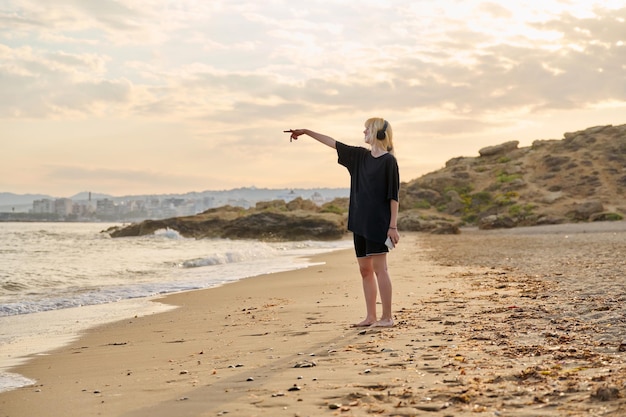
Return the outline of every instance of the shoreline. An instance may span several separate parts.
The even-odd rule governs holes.
[[[626,374],[625,359],[613,340],[608,344],[595,344],[593,329],[606,328],[606,322],[597,323],[563,315],[561,301],[569,300],[568,281],[560,282],[547,277],[529,275],[518,269],[488,265],[493,260],[502,260],[492,251],[508,249],[514,254],[528,249],[523,244],[533,244],[536,238],[473,232],[462,237],[403,234],[401,244],[388,256],[394,291],[394,327],[389,329],[351,328],[365,314],[358,268],[351,249],[314,256],[311,260],[325,263],[304,269],[253,277],[220,287],[169,295],[157,301],[179,307],[167,312],[110,323],[88,331],[70,345],[20,365],[15,371],[38,381],[36,385],[0,394],[0,407],[8,417],[40,415],[55,416],[216,416],[372,415],[472,415],[542,416],[587,415],[625,408],[624,388],[619,382]],[[618,305],[608,301],[601,313],[612,321]],[[538,260],[551,275],[550,257]],[[485,253],[485,266],[478,265],[484,260],[474,254]],[[521,246],[505,248],[499,242]],[[574,297],[571,308],[581,303]]]
[[[308,268],[317,266],[312,257],[344,249],[317,248],[313,252],[288,255],[283,259],[284,265],[262,272],[257,271],[255,275],[246,275],[238,276],[233,279],[224,279],[206,287],[167,292],[160,294],[122,299],[118,301],[41,311],[0,317],[0,393],[28,385],[29,379],[15,373],[11,370],[38,356],[46,355],[51,351],[62,348],[79,339],[83,334],[103,325],[138,317],[166,312],[177,307],[160,301],[168,296],[182,293],[205,290],[260,276]]]
[[[158,296],[123,300],[114,303],[98,304],[0,317],[2,328],[0,336],[1,345],[0,364],[0,379],[5,374],[12,374],[11,370],[34,357],[46,354],[51,351],[64,347],[80,338],[82,334],[103,324],[115,322],[137,316],[149,315],[168,311],[175,307],[155,302]],[[4,386],[0,380],[0,392]]]

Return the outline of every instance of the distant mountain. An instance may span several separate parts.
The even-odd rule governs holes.
[[[17,194],[5,192],[0,192],[0,206],[18,205],[22,205],[31,204],[34,200],[47,198],[50,199],[55,198],[48,195],[38,194]]]
[[[223,190],[213,190],[197,191],[180,194],[161,194],[139,195],[129,195],[118,197],[107,197],[114,200],[138,200],[150,198],[165,199],[192,199],[213,198],[217,204],[221,202],[225,204],[230,200],[246,200],[253,204],[260,201],[268,201],[287,197],[294,198],[298,196],[308,199],[316,193],[320,194],[327,199],[331,199],[345,197],[349,195],[349,188],[260,188],[252,186]]]
[[[89,200],[90,194],[90,192],[86,191],[77,194],[71,197],[69,197],[71,200],[76,201]],[[111,199],[114,197],[112,196],[107,194],[95,193],[91,193],[91,199],[93,200],[104,199]]]
[[[439,217],[459,221],[463,224],[477,225],[482,228],[509,227],[587,221],[622,220],[626,212],[626,125],[616,126],[607,125],[589,128],[581,131],[565,133],[563,139],[537,140],[529,147],[518,148],[518,141],[512,141],[481,149],[478,157],[459,157],[449,160],[443,168],[411,181],[401,187],[400,207],[405,230],[412,228],[423,219]]]

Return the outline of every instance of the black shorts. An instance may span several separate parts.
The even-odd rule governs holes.
[[[388,253],[389,249],[384,243],[380,243],[371,241],[360,235],[354,234],[354,246],[357,258],[361,258],[379,254]]]

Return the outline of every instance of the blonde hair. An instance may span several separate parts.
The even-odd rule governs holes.
[[[369,118],[365,123],[365,127],[369,129],[370,134],[375,141],[384,149],[390,153],[395,155],[394,151],[393,140],[393,131],[390,123],[382,118]],[[377,136],[378,132],[385,137],[382,139],[378,139]],[[382,131],[384,127],[384,133]]]

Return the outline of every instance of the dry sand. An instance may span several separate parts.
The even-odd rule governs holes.
[[[626,227],[621,223],[611,226],[590,226],[590,230],[569,226],[490,232],[467,230],[457,236],[403,234],[401,243],[388,258],[394,289],[395,327],[388,329],[357,329],[349,326],[363,319],[364,307],[357,265],[351,250],[316,256],[326,264],[301,270],[256,277],[213,289],[176,294],[160,300],[180,307],[175,310],[105,325],[85,333],[78,341],[18,367],[15,371],[37,381],[36,385],[0,394],[0,417],[87,416],[127,417],[246,416],[484,416],[626,416],[626,292]]]

